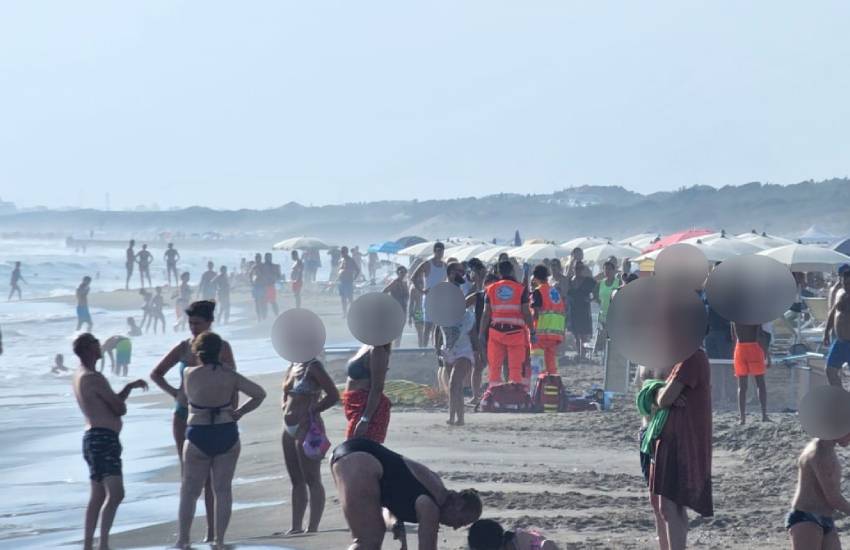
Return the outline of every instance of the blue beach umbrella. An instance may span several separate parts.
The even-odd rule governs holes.
[[[382,253],[391,254],[395,254],[403,248],[396,242],[394,241],[386,241],[379,243],[370,245],[367,252]]]

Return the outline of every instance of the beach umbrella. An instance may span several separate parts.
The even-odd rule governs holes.
[[[757,253],[765,249],[750,243],[736,239],[732,239],[725,237],[712,239],[694,238],[681,241],[685,243],[692,244],[699,243],[732,253],[732,255],[741,255]]]
[[[850,255],[850,238],[845,238],[847,239],[843,239],[831,247],[834,250],[838,252],[846,255]]]
[[[594,246],[605,244],[609,241],[606,239],[595,237],[577,237],[561,244],[561,246],[571,251],[575,248],[580,248],[585,249]]]
[[[780,237],[769,235],[765,233],[760,234],[754,233],[748,233],[746,234],[740,235],[736,238],[742,242],[744,242],[758,246],[764,250],[778,247],[790,244],[794,244],[794,241]]]
[[[402,248],[397,242],[393,241],[385,241],[380,243],[369,245],[368,252],[382,253],[391,254],[395,254],[399,252]]]
[[[513,247],[501,246],[492,246],[491,248],[480,253],[477,256],[484,264],[496,262],[499,255],[503,252],[508,252]]]
[[[428,241],[422,243],[416,244],[400,250],[397,254],[405,256],[411,256],[417,258],[430,258],[433,254],[433,248],[436,241]]]
[[[626,258],[633,258],[640,255],[640,250],[634,247],[615,244],[608,243],[595,246],[583,250],[585,263],[601,263],[607,260],[610,256],[614,256],[619,260]]]
[[[739,254],[733,252],[729,250],[724,250],[710,245],[697,240],[697,242],[685,243],[700,249],[706,257],[707,260],[712,263],[724,261]],[[663,247],[652,251],[644,253],[632,259],[633,262],[640,263],[648,260],[654,262],[663,249]]]
[[[713,234],[712,231],[705,229],[692,229],[671,234],[663,237],[643,250],[644,253],[649,252],[696,237],[700,237]]]
[[[658,235],[653,233],[639,233],[618,241],[617,244],[634,247],[639,249],[647,247]]]
[[[493,245],[481,244],[477,244],[473,245],[466,245],[457,247],[447,250],[445,254],[446,258],[452,257],[461,262],[467,261],[494,247]]]
[[[805,272],[830,272],[842,264],[850,263],[850,257],[831,249],[813,245],[797,244],[791,244],[762,251],[758,253],[772,258],[789,267],[792,271]]]
[[[295,237],[276,243],[272,248],[275,250],[295,250],[318,249],[328,249],[332,247],[321,239],[301,236],[302,237]]]
[[[426,239],[418,236],[405,236],[400,238],[395,241],[399,246],[401,250],[402,249],[418,244],[426,242]]]
[[[509,249],[508,254],[513,257],[526,263],[538,262],[545,259],[564,258],[570,255],[571,250],[567,248],[555,245],[547,244],[531,244]]]

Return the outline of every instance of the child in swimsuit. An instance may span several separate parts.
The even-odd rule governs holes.
[[[546,539],[541,533],[531,530],[517,529],[513,531],[505,531],[499,523],[493,520],[483,519],[477,521],[471,525],[468,536],[468,545],[471,550],[559,550],[553,541]]]

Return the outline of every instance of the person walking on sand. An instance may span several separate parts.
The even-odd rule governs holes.
[[[76,308],[77,322],[76,332],[80,330],[83,324],[89,325],[88,326],[87,332],[91,332],[93,325],[88,303],[88,297],[90,290],[91,277],[84,276],[81,283],[76,290],[76,296],[77,304]]]
[[[532,327],[533,321],[529,306],[528,289],[514,279],[513,265],[509,260],[497,264],[501,278],[486,288],[486,295],[479,336],[481,341],[487,340],[487,355],[489,367],[489,385],[493,386],[502,383],[502,364],[507,357],[509,377],[510,382],[524,384],[522,373],[524,363],[528,354],[528,343],[537,344],[536,333]]]
[[[218,306],[220,313],[220,319],[223,324],[229,323],[231,307],[230,289],[231,287],[227,266],[221,265],[219,274],[215,278],[212,283],[216,293]]]
[[[589,269],[583,262],[583,249],[575,248],[572,252],[566,275],[568,281],[567,300],[568,331],[575,337],[577,352],[576,360],[579,364],[585,360],[585,351],[584,346],[590,337],[593,331],[591,315],[591,295],[595,287],[595,282]]]
[[[711,472],[712,440],[712,419],[710,366],[705,352],[699,348],[689,359],[675,365],[663,386],[655,394],[655,407],[669,411],[658,438],[650,442],[650,453],[652,457],[649,480],[650,499],[656,518],[660,519],[657,529],[660,550],[684,550],[687,543],[688,521],[686,508],[690,508],[705,518],[713,516],[713,502]]]
[[[735,375],[738,381],[738,400],[740,419],[740,424],[744,426],[746,419],[746,407],[748,384],[748,377],[753,376],[756,382],[757,390],[762,412],[762,421],[768,421],[767,410],[767,392],[764,376],[766,372],[766,363],[764,350],[759,342],[760,325],[747,325],[732,322],[732,338],[736,342],[733,355]]]
[[[175,406],[172,418],[172,430],[178,456],[182,462],[189,408],[184,388],[184,374],[187,367],[200,365],[200,360],[192,348],[192,341],[199,335],[211,329],[214,318],[215,302],[205,301],[197,301],[188,306],[185,313],[192,336],[178,343],[163,357],[150,374],[151,380],[164,391],[175,399]],[[214,540],[214,504],[211,484],[208,480],[205,495],[207,523],[207,541]],[[231,346],[224,340],[220,356],[220,362],[236,371],[236,365]],[[164,377],[174,366],[178,366],[180,377],[179,387],[172,386]]]
[[[91,333],[83,333],[74,340],[73,350],[80,360],[80,366],[73,376],[73,388],[75,397],[86,422],[86,431],[83,437],[83,456],[89,468],[91,484],[91,492],[85,515],[83,549],[90,550],[94,548],[94,534],[100,519],[99,549],[109,549],[109,534],[118,507],[124,496],[121,455],[122,449],[119,436],[122,426],[121,417],[127,413],[126,401],[133,389],[147,390],[149,385],[143,380],[137,380],[128,384],[116,395],[105,377],[96,371],[96,365],[101,356],[100,343]]]
[[[21,262],[17,260],[11,274],[10,283],[10,291],[7,302],[11,300],[15,293],[17,293],[19,301],[22,299],[21,289],[19,285],[20,282],[26,283],[26,281],[21,274]]]
[[[225,342],[216,333],[206,331],[200,334],[192,342],[191,350],[198,360],[198,365],[186,367],[184,375],[184,389],[189,409],[189,414],[182,453],[183,461],[177,547],[191,548],[190,537],[197,501],[205,487],[209,488],[211,479],[215,505],[214,535],[211,541],[215,548],[224,548],[224,539],[232,511],[232,481],[241,448],[237,423],[245,415],[258,408],[267,395],[262,387],[221,363],[220,357]],[[245,393],[250,398],[239,406],[238,393]]]
[[[826,372],[829,383],[834,386],[843,387],[841,379],[841,370],[844,365],[850,363],[850,293],[845,291],[839,294],[836,302],[830,311],[824,333],[823,344],[829,349],[826,360]],[[835,340],[830,344],[830,333],[835,334]]]
[[[133,273],[134,268],[136,261],[136,254],[134,250],[135,242],[134,240],[130,240],[129,245],[125,252],[125,263],[126,275],[125,290],[129,290],[129,283]]]
[[[141,288],[145,288],[145,278],[148,282],[148,287],[152,286],[150,274],[150,266],[153,260],[153,256],[147,249],[147,244],[143,244],[141,250],[136,255],[135,261],[138,265],[141,284]]]
[[[423,296],[424,328],[425,333],[424,336],[426,343],[430,343],[432,334],[435,326],[429,317],[427,308],[428,294],[431,288],[446,280],[446,264],[443,259],[445,250],[445,245],[441,242],[436,242],[433,246],[433,256],[428,260],[420,264],[413,271],[410,277],[412,282],[417,289]]]
[[[273,257],[271,253],[266,253],[264,257],[263,270],[265,274],[265,298],[267,303],[271,308],[276,318],[279,314],[279,309],[277,301],[277,283],[282,279],[280,265],[273,263]]]
[[[173,243],[168,243],[166,251],[164,253],[164,259],[166,264],[167,276],[167,283],[169,287],[171,284],[171,278],[173,273],[174,282],[176,286],[179,282],[177,264],[180,259],[180,254],[174,247]]]
[[[267,317],[266,280],[265,272],[262,261],[262,255],[256,252],[254,260],[249,272],[249,279],[251,283],[252,294],[255,304],[255,309],[258,323],[262,321]]]
[[[405,523],[417,523],[418,545],[419,550],[437,550],[440,524],[456,529],[472,523],[480,518],[483,506],[479,494],[471,489],[459,491],[447,490],[437,473],[369,439],[352,439],[340,444],[332,453],[331,468],[343,513],[353,538],[353,543],[348,550],[377,550],[381,548],[387,530],[391,529],[396,540],[400,541],[402,550],[407,548]]]
[[[386,438],[390,417],[391,403],[384,393],[384,387],[391,350],[391,343],[383,346],[363,346],[347,364],[347,377],[346,388],[342,396],[343,409],[347,423],[345,439],[360,438],[367,438],[382,444]]]
[[[836,511],[845,515],[850,514],[850,503],[841,493],[842,467],[836,452],[836,445],[843,447],[850,445],[850,424],[848,418],[850,394],[842,392],[825,394],[824,399],[818,404],[822,412],[820,416],[829,422],[828,430],[845,434],[835,439],[812,438],[806,445],[797,460],[797,484],[790,511],[786,516],[785,525],[790,537],[792,550],[831,550],[840,549],[841,545],[833,516]]]
[[[465,422],[464,416],[465,410],[463,390],[465,383],[469,380],[469,376],[474,360],[474,353],[471,334],[475,324],[475,318],[474,311],[467,306],[459,323],[452,326],[441,326],[443,348],[441,351],[444,361],[442,386],[448,390],[449,402],[449,418],[446,424],[458,426],[463,426]],[[459,287],[465,282],[463,264],[454,262],[447,265],[447,281]]]
[[[307,531],[311,533],[317,532],[325,505],[325,492],[321,477],[321,468],[323,456],[308,456],[305,452],[304,444],[312,425],[318,426],[324,432],[324,426],[320,414],[339,402],[340,396],[338,389],[320,361],[314,359],[305,363],[296,363],[290,366],[283,383],[283,397],[282,401],[284,430],[282,434],[282,446],[285,464],[292,486],[292,526],[287,535],[303,533],[303,522],[309,499],[310,515]]]
[[[303,287],[304,277],[304,264],[297,251],[293,250],[291,253],[291,257],[293,264],[290,274],[290,276],[295,303],[295,308],[301,308],[301,295]]]
[[[409,284],[407,280],[407,269],[403,266],[398,266],[396,270],[396,278],[385,287],[382,292],[391,296],[402,308],[405,314],[405,318],[408,318],[408,308],[410,297],[410,293]],[[401,333],[395,342],[396,347],[400,347],[403,335]]]
[[[486,266],[477,258],[473,258],[467,263],[472,275],[473,286],[467,299],[471,296],[474,300],[473,306],[475,321],[471,338],[475,359],[470,377],[470,383],[473,393],[473,397],[470,404],[477,405],[483,393],[482,388],[482,380],[483,372],[486,366],[486,341],[480,340],[481,324],[486,298],[485,291],[489,274]],[[489,282],[495,282],[495,278]]]
[[[340,259],[337,276],[339,292],[342,307],[343,317],[347,317],[349,304],[354,300],[354,282],[360,274],[360,270],[353,258],[349,255],[349,251],[347,247],[343,246],[340,250]]]
[[[215,288],[213,284],[213,281],[217,275],[217,273],[214,268],[214,263],[211,261],[207,261],[207,270],[203,272],[197,287],[197,299],[202,300],[213,300],[215,297]]]

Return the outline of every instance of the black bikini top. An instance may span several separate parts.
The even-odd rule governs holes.
[[[369,356],[372,350],[370,350],[354,358],[348,363],[347,370],[348,377],[353,380],[364,380],[369,379],[371,375],[368,367],[369,365]]]

